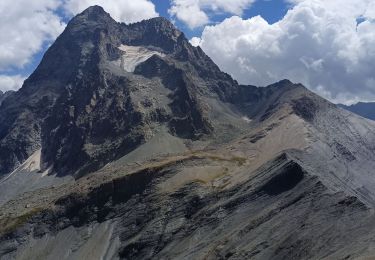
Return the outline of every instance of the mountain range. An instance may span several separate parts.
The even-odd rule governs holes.
[[[366,118],[373,120],[375,120],[375,103],[371,102],[366,102],[368,103],[362,102],[360,102],[353,105],[348,106],[339,104],[339,106],[352,112]]]
[[[283,80],[266,87],[241,85],[224,72],[198,47],[193,47],[182,33],[168,20],[160,17],[128,25],[114,21],[100,6],[92,6],[74,18],[45,54],[40,64],[20,89],[3,99],[0,108],[0,259],[356,259],[374,256],[375,206],[375,123],[339,107],[311,92],[302,85]]]

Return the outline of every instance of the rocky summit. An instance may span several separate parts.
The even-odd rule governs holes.
[[[114,21],[101,7],[92,6],[71,20],[65,30],[45,54],[40,64],[20,90],[5,96],[0,93],[0,259],[359,259],[375,257],[375,175],[375,123],[342,109],[311,92],[302,85],[283,80],[267,87],[243,86],[219,69],[199,47],[193,47],[181,32],[165,18],[155,18],[128,25]]]

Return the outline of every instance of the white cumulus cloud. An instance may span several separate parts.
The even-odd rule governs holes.
[[[18,0],[14,1],[8,0],[2,0],[0,3],[0,70],[7,70],[16,67],[20,68],[29,63],[33,55],[41,50],[44,43],[54,40],[62,31],[66,25],[60,21],[62,20],[53,12],[59,5],[59,1],[55,0]]]
[[[293,6],[288,12],[283,19],[276,23],[270,24],[259,16],[248,19],[243,19],[237,16],[226,19],[222,23],[212,26],[206,26],[200,39],[194,39],[211,58],[225,71],[231,74],[242,83],[261,85],[266,85],[287,77],[296,82],[301,82],[314,91],[335,102],[353,103],[359,100],[375,100],[375,3],[371,0],[292,0]]]
[[[201,40],[202,39],[198,37],[194,37],[188,42],[190,42],[192,46],[196,47],[200,45]]]
[[[22,85],[25,79],[24,77],[20,75],[10,76],[4,75],[0,75],[0,90],[4,92],[11,90],[15,90],[19,89]]]
[[[132,23],[151,18],[158,16],[158,14],[155,9],[155,5],[151,1],[147,0],[67,0],[64,5],[64,7],[69,13],[74,15],[80,13],[88,7],[94,5],[99,5],[103,7],[115,20],[122,22],[128,23]]]
[[[238,15],[241,15],[245,9],[250,7],[255,0],[194,0],[172,0],[171,4],[171,8],[169,10],[169,14],[175,17],[186,24],[192,29],[208,24],[210,20],[209,16],[213,13],[226,13]]]

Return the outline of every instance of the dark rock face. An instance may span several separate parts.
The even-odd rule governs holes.
[[[302,169],[298,164],[292,163],[290,165],[286,165],[284,169],[278,174],[272,177],[260,190],[271,196],[273,195],[275,196],[292,189],[300,182],[301,182],[304,176],[304,173]]]
[[[315,114],[317,110],[316,103],[315,105],[314,101],[306,97],[302,97],[301,99],[295,100],[293,102],[293,108],[296,114],[308,121],[312,121],[314,118]]]
[[[50,105],[51,101],[51,97],[48,92],[41,98],[31,94],[25,94],[26,90],[21,90],[11,95],[2,102],[0,113],[0,171],[2,174],[11,172],[13,169],[24,161],[36,150],[40,148],[40,140],[41,124],[42,118],[46,116],[47,111],[46,110]]]
[[[192,47],[182,33],[177,30],[170,22],[163,18],[157,18],[129,25],[117,23],[100,7],[95,6],[88,9],[73,19],[62,34],[49,49],[37,69],[25,82],[24,86],[3,104],[0,114],[0,174],[5,174],[10,172],[24,161],[37,149],[42,148],[43,169],[53,167],[55,171],[62,175],[74,173],[78,171],[88,172],[99,168],[109,161],[119,157],[134,149],[146,139],[145,133],[152,122],[164,121],[170,129],[171,133],[184,138],[197,138],[212,131],[212,126],[206,117],[199,96],[209,93],[214,89],[227,92],[218,94],[224,99],[231,90],[238,88],[234,81],[227,75],[221,72],[215,64],[200,50]],[[157,110],[151,118],[137,108],[132,96],[135,82],[125,75],[116,75],[105,64],[120,58],[122,53],[118,48],[121,44],[151,46],[158,48],[168,55],[169,63],[161,57],[154,57],[137,68],[136,73],[148,78],[155,77],[160,78],[165,86],[174,91],[170,95],[171,102],[166,109],[171,111],[167,116],[163,110]],[[86,147],[92,144],[96,145],[96,151],[88,154]],[[160,63],[161,69],[157,71],[154,63]],[[227,91],[219,85],[227,85]]]
[[[0,107],[2,103],[7,97],[8,97],[14,93],[14,91],[8,91],[4,92],[0,91]]]

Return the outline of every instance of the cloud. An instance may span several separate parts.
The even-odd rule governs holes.
[[[155,5],[151,1],[147,0],[84,0],[67,0],[64,5],[64,9],[70,14],[75,15],[81,12],[90,6],[95,5],[99,5],[103,7],[115,20],[122,22],[128,23],[132,23],[151,18],[159,16],[155,9]]]
[[[196,47],[200,45],[201,39],[197,37],[193,37],[189,42],[190,42],[192,46]]]
[[[65,25],[53,11],[59,6],[59,1],[55,0],[19,0],[15,1],[7,0],[2,0],[0,6],[0,71],[8,70],[12,68],[20,68],[29,63],[33,55],[41,50],[44,44],[53,40],[61,33]]]
[[[256,0],[230,0],[232,1],[224,0],[172,0],[171,7],[168,11],[170,15],[175,17],[186,24],[192,29],[208,24],[210,20],[209,15],[213,13],[219,13],[221,12],[238,15],[242,15],[243,11],[251,6],[251,4]]]
[[[0,90],[4,91],[15,90],[19,89],[22,85],[25,79],[24,77],[20,75],[10,76],[4,75],[0,75]]]
[[[375,100],[375,4],[370,0],[333,0],[329,1],[317,0],[293,0],[293,5],[283,19],[276,23],[270,24],[261,17],[257,16],[246,20],[236,16],[229,18],[214,26],[206,26],[200,39],[194,39],[195,43],[199,42],[202,48],[223,70],[231,74],[242,83],[249,84],[266,85],[287,77],[293,81],[302,83],[314,91],[335,102],[353,103],[359,100],[368,101]]]
[[[75,15],[90,6],[96,4],[103,6],[112,16],[116,20],[129,23],[157,16],[154,4],[148,0],[120,0],[36,0],[2,0],[0,4],[0,71],[4,71],[16,68],[21,68],[30,62],[33,56],[40,51],[47,44],[55,40],[58,35],[62,32],[66,25],[57,13],[58,9],[62,7],[71,15]]]
[[[9,73],[17,74],[27,65],[33,62],[33,57],[37,54],[45,51],[45,47],[52,43],[64,29],[66,25],[61,16],[61,9],[67,10],[68,16],[72,16],[82,11],[88,7],[97,4],[103,6],[112,16],[115,19],[122,22],[130,23],[157,16],[154,4],[148,0],[93,0],[25,0],[1,0],[0,5],[0,90],[18,89],[23,81],[23,76],[8,76]]]

